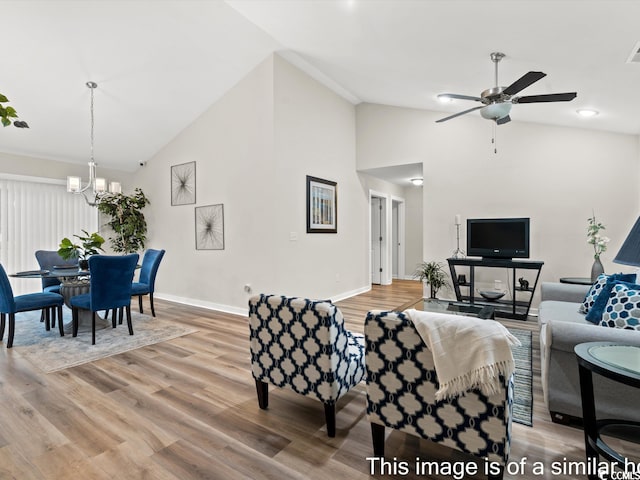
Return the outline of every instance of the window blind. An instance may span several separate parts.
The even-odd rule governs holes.
[[[9,178],[0,178],[0,262],[8,274],[20,271],[40,269],[35,257],[35,250],[57,250],[62,238],[80,234],[83,229],[91,233],[98,230],[98,214],[97,209],[86,204],[82,196],[68,193],[64,185],[56,181],[15,179]],[[41,291],[41,283],[39,279],[9,278],[15,295]]]

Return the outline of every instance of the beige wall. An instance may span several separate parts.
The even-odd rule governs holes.
[[[514,121],[497,128],[497,154],[492,153],[492,123],[470,114],[440,125],[434,122],[442,113],[361,103],[357,108],[357,168],[362,169],[385,167],[419,161],[423,163],[424,183],[424,228],[423,255],[425,260],[445,260],[455,248],[454,216],[459,213],[463,219],[475,217],[508,217],[525,216],[531,218],[531,259],[544,261],[542,280],[556,281],[561,276],[588,276],[593,260],[591,246],[586,243],[587,218],[593,213],[607,226],[606,234],[611,238],[609,250],[602,257],[606,272],[628,270],[629,268],[610,263],[638,215],[639,199],[639,153],[637,136],[541,125]],[[484,279],[492,285],[494,279],[505,280],[505,274],[490,270]],[[464,227],[460,235],[466,235]]]

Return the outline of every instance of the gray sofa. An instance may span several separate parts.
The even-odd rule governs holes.
[[[640,331],[629,330],[599,326],[585,320],[585,315],[578,311],[581,304],[590,287],[586,286],[547,282],[541,284],[541,300],[538,319],[540,332],[541,372],[544,397],[553,421],[560,423],[570,423],[575,419],[582,419],[582,412],[577,360],[573,349],[576,345],[584,342],[605,341],[617,342],[640,346]],[[610,380],[593,374],[595,401],[598,419],[613,418],[640,421],[639,394],[637,389]]]

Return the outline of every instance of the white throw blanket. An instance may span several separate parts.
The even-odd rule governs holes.
[[[479,388],[485,396],[497,393],[501,387],[499,376],[511,377],[515,367],[510,345],[520,345],[519,340],[515,337],[502,325],[495,321],[448,314],[420,311],[411,309],[404,312],[412,321],[421,337],[433,355],[435,368],[439,383],[439,389],[434,396],[436,400],[448,399],[464,393],[469,390]]]

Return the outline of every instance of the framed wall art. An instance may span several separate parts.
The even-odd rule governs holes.
[[[332,181],[326,180],[310,176],[306,176],[306,189],[307,199],[306,203],[307,215],[307,233],[337,233],[337,183]]]
[[[173,206],[191,204],[196,204],[196,161],[177,165],[171,167],[171,205]]]
[[[223,204],[216,204],[207,206],[195,207],[195,226],[196,250],[224,250],[224,219]]]

